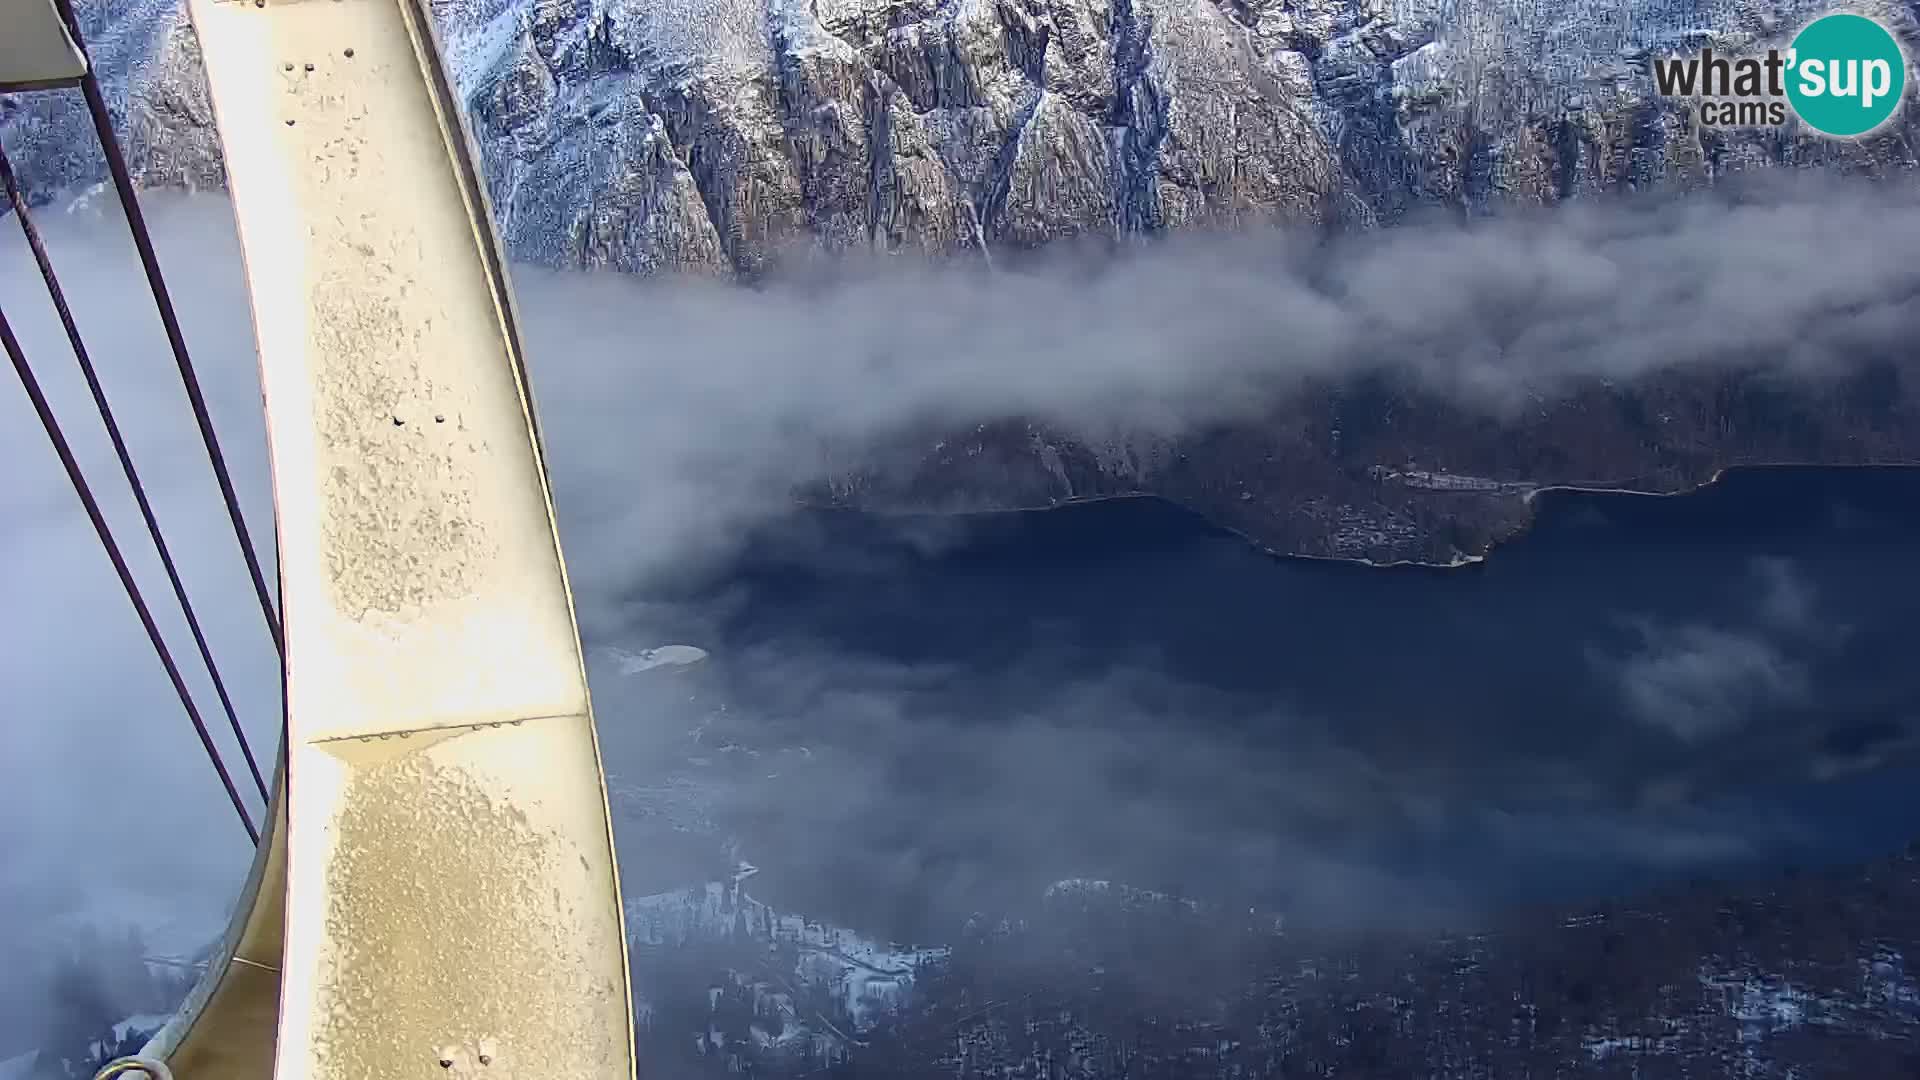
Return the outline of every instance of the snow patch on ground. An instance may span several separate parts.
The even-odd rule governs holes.
[[[613,661],[623,675],[631,675],[662,667],[685,667],[704,661],[710,654],[695,646],[680,644],[669,644],[634,652],[610,646],[600,650]]]
[[[868,1026],[878,1015],[904,1002],[922,966],[946,959],[951,950],[884,943],[839,926],[777,911],[747,894],[740,885],[754,870],[745,865],[732,881],[718,881],[627,900],[626,923],[630,943],[636,946],[682,946],[701,943],[764,942],[772,951],[784,951],[794,959],[790,976],[802,984],[833,990],[858,1029]]]
[[[1068,878],[1054,883],[1045,890],[1043,896],[1047,901],[1082,900],[1096,898],[1113,901],[1127,907],[1162,907],[1171,906],[1198,913],[1202,905],[1197,901],[1154,890],[1143,889],[1106,880],[1079,878]]]
[[[156,1032],[172,1019],[171,1014],[144,1013],[129,1017],[116,1024],[112,1030],[115,1039],[123,1041],[135,1034],[149,1034]]]

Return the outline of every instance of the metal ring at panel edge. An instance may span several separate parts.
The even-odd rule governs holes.
[[[139,1056],[131,1056],[117,1059],[109,1063],[94,1075],[94,1080],[107,1080],[132,1073],[143,1073],[151,1080],[174,1080],[171,1070],[162,1062],[156,1059]]]

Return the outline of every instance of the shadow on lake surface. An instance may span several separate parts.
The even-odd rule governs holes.
[[[1576,492],[1543,493],[1536,528],[1477,566],[1458,570],[1388,569],[1269,557],[1178,507],[1144,498],[1028,513],[892,519],[829,511],[799,513],[765,532],[726,573],[636,606],[623,648],[687,641],[713,654],[694,668],[624,675],[597,653],[592,672],[631,895],[722,872],[722,846],[762,868],[755,894],[777,906],[903,938],[937,939],[975,911],[1019,913],[1056,879],[1097,878],[1276,912],[1311,925],[1450,923],[1516,901],[1575,899],[1684,879],[1872,857],[1920,835],[1920,779],[1912,751],[1920,706],[1920,669],[1912,661],[1920,583],[1908,563],[1920,544],[1920,470],[1736,470],[1703,492],[1668,498]]]

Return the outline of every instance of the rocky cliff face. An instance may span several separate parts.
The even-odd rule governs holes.
[[[568,0],[439,0],[433,5],[481,146],[503,232],[517,257],[545,264],[756,275],[796,250],[900,249],[948,254],[1028,247],[1075,235],[1114,239],[1202,222],[1274,217],[1332,224],[1388,224],[1415,207],[1545,203],[1619,187],[1708,184],[1728,172],[1781,163],[1873,171],[1913,167],[1916,111],[1862,143],[1701,128],[1650,89],[1648,55],[1709,42],[1725,50],[1780,39],[1827,6],[1806,0]],[[155,185],[218,186],[222,175],[192,34],[177,0],[83,4],[84,21],[143,181]],[[2,132],[33,188],[43,194],[98,177],[73,95],[41,95],[8,101]],[[1864,6],[1907,32],[1915,29],[1914,4],[1876,0]]]
[[[1544,203],[1621,186],[1708,183],[1723,172],[1760,165],[1828,163],[1869,170],[1912,163],[1907,126],[1860,145],[1696,129],[1683,110],[1651,97],[1647,56],[1708,39],[1727,48],[1770,38],[1814,14],[1813,4],[1511,3],[1496,0],[817,0],[545,1],[488,12],[442,3],[502,217],[515,247],[548,262],[761,272],[790,245],[949,252],[1031,246],[1068,236],[1116,238],[1202,222],[1272,217],[1327,223],[1388,223],[1415,206],[1441,204],[1476,210],[1501,201]]]

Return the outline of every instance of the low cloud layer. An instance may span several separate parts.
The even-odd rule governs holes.
[[[1755,559],[1749,567],[1748,591],[1739,622],[1725,625],[1677,624],[1648,616],[1628,619],[1637,645],[1623,656],[1595,656],[1595,663],[1617,687],[1627,713],[1638,722],[1692,744],[1733,733],[1750,722],[1807,704],[1813,688],[1809,659],[1829,652],[1844,636],[1844,628],[1820,617],[1815,590],[1786,559]]]
[[[600,672],[595,692],[618,805],[625,807],[623,871],[634,893],[676,888],[701,867],[672,855],[678,834],[729,836],[761,871],[755,891],[770,902],[913,940],[941,940],[975,911],[1025,911],[1049,883],[1065,878],[1108,880],[1284,915],[1297,927],[1430,927],[1482,917],[1489,899],[1735,862],[1795,837],[1792,822],[1760,805],[1625,807],[1629,777],[1566,752],[1533,756],[1508,752],[1487,737],[1442,704],[1382,717],[1329,716],[1297,701],[1221,693],[1143,664],[1036,648],[1027,663],[954,669],[851,655],[818,642],[779,638],[716,656],[707,669],[657,678]],[[1563,879],[1489,885],[1486,877],[1522,867]],[[1029,629],[1010,621],[1007,636],[1028,645]]]
[[[1721,735],[1741,725],[1758,709],[1802,703],[1808,691],[1807,673],[1778,647],[1761,637],[1705,626],[1666,627],[1655,624],[1641,624],[1642,647],[1619,664],[1618,677],[1629,712],[1638,720],[1690,742]]]
[[[150,950],[163,955],[196,948],[223,925],[225,906],[244,873],[251,850],[10,366],[0,396],[0,618],[0,682],[8,695],[0,778],[0,967],[31,974],[58,960],[44,948],[80,926],[143,927]],[[122,222],[97,211],[43,212],[39,219],[79,322],[257,753],[270,763],[279,707],[275,663],[181,387]],[[157,238],[256,537],[270,542],[272,527],[263,428],[236,240],[223,203],[163,201]],[[0,231],[0,305],[24,345],[211,726],[221,735],[242,784],[246,782],[217,704],[16,224],[8,217]],[[30,974],[0,989],[0,1047],[41,1026],[47,997]]]
[[[909,432],[931,437],[1016,414],[1095,440],[1185,433],[1210,424],[1257,419],[1304,378],[1389,370],[1450,394],[1464,406],[1506,412],[1582,378],[1627,379],[1668,368],[1751,364],[1818,377],[1868,357],[1903,357],[1920,320],[1920,269],[1901,254],[1920,239],[1920,195],[1910,186],[1869,187],[1801,177],[1730,196],[1603,203],[1467,224],[1448,220],[1337,240],[1282,233],[1184,236],[1117,255],[1060,252],[993,275],[974,265],[924,267],[900,261],[845,266],[813,283],[773,283],[760,289],[523,271],[518,274],[542,408],[561,418],[548,431],[575,558],[598,563],[615,543],[623,573],[653,559],[678,572],[683,554],[710,549],[858,447]]]
[[[785,511],[791,488],[875,441],[942,432],[1016,413],[1095,437],[1173,433],[1252,417],[1306,376],[1393,369],[1496,413],[1582,377],[1627,379],[1670,365],[1764,363],[1817,377],[1857,357],[1894,353],[1920,329],[1920,198],[1910,186],[1850,186],[1805,179],[1740,195],[1594,205],[1470,224],[1437,222],[1336,241],[1295,235],[1189,236],[1117,255],[1060,254],[989,274],[976,266],[842,265],[816,278],[749,289],[524,270],[515,273],[571,568],[589,637],[612,636],[646,617],[635,596],[728,550],[747,527]],[[0,393],[0,674],[11,717],[0,759],[1,961],[62,921],[148,924],[161,952],[202,938],[245,869],[242,837],[25,401],[17,389]],[[263,759],[278,708],[272,656],[123,227],[110,202],[41,212],[41,224]],[[271,537],[271,508],[246,295],[228,208],[219,198],[153,195],[148,212],[257,537]],[[0,227],[0,301],[35,361],[196,688],[202,680],[16,228]],[[1033,700],[984,769],[1018,769],[1024,740],[1067,739],[1070,687]],[[1157,754],[1200,775],[1233,768],[1230,756]],[[896,726],[884,685],[866,716],[875,739]],[[1120,775],[1140,745],[1120,741],[1110,765]],[[1250,874],[1286,852],[1239,853]],[[1167,824],[1118,817],[1115,836]],[[1294,783],[1284,797],[1308,800],[1314,789]]]

